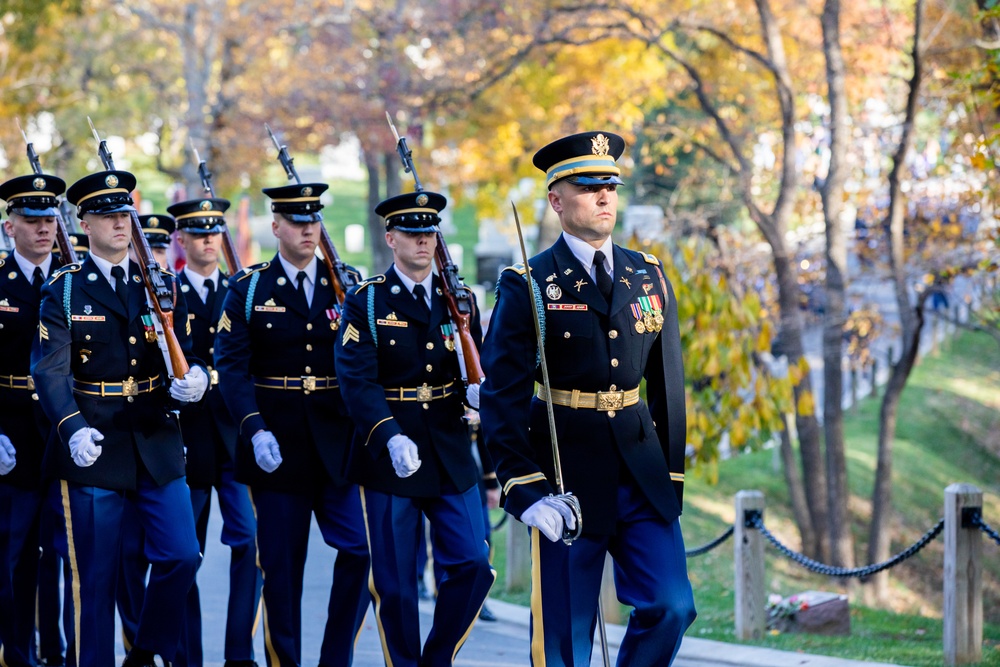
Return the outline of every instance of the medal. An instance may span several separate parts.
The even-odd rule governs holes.
[[[642,320],[637,320],[634,326],[637,333],[642,334],[646,333],[646,328]]]

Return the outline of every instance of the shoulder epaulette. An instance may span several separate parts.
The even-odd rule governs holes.
[[[270,266],[270,262],[264,262],[249,267],[245,267],[240,274],[237,274],[236,280],[238,282],[251,275],[254,273],[265,270]]]
[[[59,268],[53,273],[48,282],[50,285],[55,283],[62,275],[79,271],[83,266],[79,263],[74,263]]]
[[[526,270],[523,263],[519,263],[509,266],[505,267],[502,272],[510,270],[515,272],[522,276],[526,274]]]
[[[642,256],[647,263],[659,266],[660,262],[654,255],[639,251]]]
[[[380,284],[386,281],[386,276],[383,274],[379,274],[369,278],[358,284],[355,290],[355,293],[359,293],[366,287],[373,284]]]

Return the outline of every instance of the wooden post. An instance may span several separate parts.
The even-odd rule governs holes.
[[[944,531],[945,546],[944,561],[944,585],[943,636],[945,665],[949,666],[973,664],[982,661],[983,621],[982,592],[982,533],[978,527],[963,526],[963,515],[976,508],[981,511],[983,495],[980,489],[971,484],[950,484],[945,490]]]
[[[601,591],[601,600],[604,613],[605,622],[609,624],[620,624],[622,621],[622,607],[618,600],[614,577],[613,559],[610,554],[606,554],[604,570]]]
[[[527,529],[524,524],[509,516],[506,522],[507,529],[506,554],[505,592],[522,592],[530,589],[531,578],[531,547]]]
[[[758,639],[764,636],[766,625],[765,565],[764,558],[764,538],[757,529],[746,527],[744,522],[748,511],[757,511],[763,514],[765,503],[764,495],[758,491],[739,491],[735,497],[734,545],[735,579],[734,585],[735,603],[735,632],[738,639]]]

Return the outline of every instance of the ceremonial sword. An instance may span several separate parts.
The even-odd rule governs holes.
[[[571,493],[566,493],[564,486],[551,392],[544,342],[541,331],[540,315],[538,311],[532,275],[518,213],[513,200],[512,205],[522,258],[526,273],[529,300],[539,353],[539,363],[542,375],[542,383],[545,389],[545,400],[552,448],[555,480],[558,493],[555,497],[568,504],[576,519],[576,530],[572,533],[564,526],[562,541],[569,546],[582,532],[582,515],[579,500]],[[598,624],[604,667],[610,667],[610,662],[602,595],[599,591],[598,602]]]

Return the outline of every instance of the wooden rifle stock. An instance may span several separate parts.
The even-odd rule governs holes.
[[[435,257],[439,273],[442,279],[444,297],[460,340],[466,375],[465,379],[467,384],[479,383],[486,378],[481,366],[478,346],[472,335],[470,325],[473,312],[471,291],[462,283],[458,273],[458,268],[450,256],[442,233],[438,230]]]

